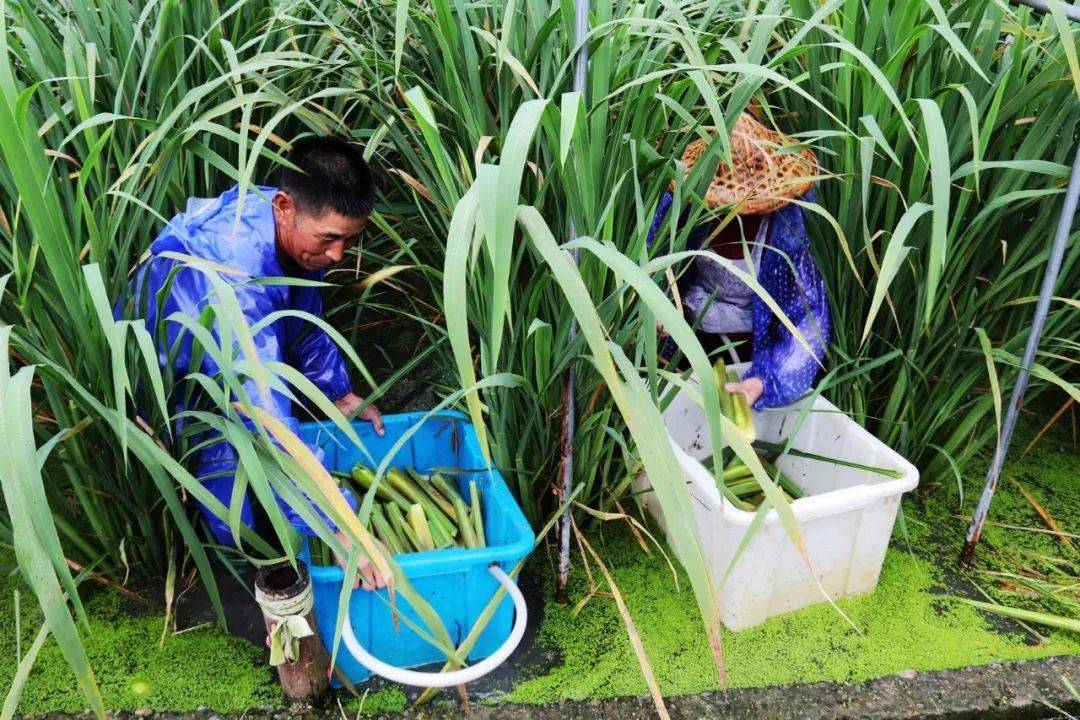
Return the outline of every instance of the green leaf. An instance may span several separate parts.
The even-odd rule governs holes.
[[[1080,633],[1080,619],[1072,618],[1048,613],[1017,608],[959,597],[954,597],[950,599],[962,602],[984,611],[1027,622],[1045,625],[1073,632]]]
[[[85,615],[79,602],[74,582],[67,569],[40,475],[31,420],[31,386],[35,368],[25,367],[10,376],[5,361],[0,369],[0,487],[7,507],[20,508],[20,512],[10,513],[15,553],[23,576],[37,598],[47,623],[64,657],[72,669],[80,688],[98,717],[105,719],[106,710],[72,617],[68,614],[67,599],[70,598],[85,621]],[[0,346],[6,358],[8,327],[0,327]]]
[[[922,112],[926,132],[931,178],[932,210],[932,224],[927,261],[927,271],[924,318],[924,326],[928,326],[935,305],[938,288],[948,253],[948,229],[951,187],[950,180],[951,173],[947,135],[938,105],[931,100],[917,99]]]
[[[889,240],[874,289],[873,298],[864,324],[860,343],[865,343],[888,290],[911,249],[905,242],[919,218],[932,209],[926,203],[914,203],[901,217]]]
[[[1000,443],[1002,403],[999,380],[994,363],[993,349],[989,338],[983,328],[977,327],[975,331],[984,355],[991,392],[993,398],[995,415],[995,424],[998,441]]]

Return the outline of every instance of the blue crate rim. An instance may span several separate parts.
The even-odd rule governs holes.
[[[532,549],[535,540],[521,532],[524,537],[508,545],[492,546],[480,549],[450,548],[431,551],[410,553],[393,556],[393,560],[403,572],[413,578],[428,575],[444,574],[448,572],[450,563],[465,568],[482,564],[486,565],[495,564],[505,565],[523,559]],[[342,583],[344,579],[344,570],[337,566],[309,566],[313,583]]]
[[[413,411],[405,413],[387,414],[382,416],[385,421],[404,419],[422,424],[434,420],[449,420],[470,428],[474,427],[469,416],[464,412],[457,410],[440,410],[438,411]],[[337,427],[331,420],[313,420],[300,423],[298,430],[315,429],[320,433],[324,432],[334,438]],[[340,440],[333,440],[337,446],[345,446],[344,442]],[[487,468],[483,468],[473,472],[486,472]]]

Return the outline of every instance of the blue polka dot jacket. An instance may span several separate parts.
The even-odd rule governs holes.
[[[831,324],[825,287],[822,277],[811,256],[802,207],[790,203],[770,214],[766,241],[756,270],[758,282],[781,309],[810,347],[810,352],[773,313],[762,299],[755,294],[752,306],[752,363],[746,377],[755,376],[763,380],[764,392],[754,406],[757,410],[787,405],[810,392],[820,373],[831,330]],[[658,206],[647,240],[650,248],[672,206],[672,196],[665,192]],[[686,249],[695,250],[701,248],[716,223],[710,221],[695,228],[690,234]],[[676,348],[669,337],[662,350],[669,358]],[[692,268],[680,280],[680,285],[691,279]]]

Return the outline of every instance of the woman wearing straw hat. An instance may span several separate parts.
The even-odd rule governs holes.
[[[678,285],[688,320],[697,324],[699,335],[708,350],[724,343],[751,340],[752,364],[740,382],[727,384],[728,391],[744,393],[755,409],[787,405],[810,391],[817,378],[829,339],[830,321],[824,283],[811,255],[801,207],[791,201],[809,193],[819,167],[812,151],[798,148],[795,139],[766,127],[745,111],[740,115],[731,133],[732,164],[720,163],[703,199],[710,210],[725,209],[733,215],[726,223],[713,219],[693,229],[688,240],[688,249],[707,249],[755,276],[809,345],[811,353],[742,280],[708,255],[697,255]],[[650,247],[671,208],[674,183],[660,201],[647,241]],[[703,139],[689,144],[682,158],[688,174],[709,146]],[[675,350],[673,342],[667,341],[664,350],[667,357]]]

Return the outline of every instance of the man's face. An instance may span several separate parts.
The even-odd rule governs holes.
[[[341,261],[347,249],[357,244],[367,224],[368,217],[347,217],[327,208],[317,215],[306,212],[297,207],[288,194],[280,192],[274,198],[278,248],[304,270],[324,269]]]

